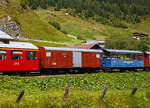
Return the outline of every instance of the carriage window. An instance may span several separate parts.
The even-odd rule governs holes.
[[[96,58],[100,58],[100,54],[96,54]]]
[[[0,60],[6,59],[6,51],[4,50],[0,50]]]
[[[46,57],[51,57],[51,52],[46,52]]]
[[[23,52],[21,51],[11,51],[11,59],[17,60],[21,60],[22,58],[22,56]]]
[[[37,56],[36,51],[27,51],[27,60],[36,60],[37,58]]]
[[[138,60],[143,60],[144,59],[142,55],[138,55]]]

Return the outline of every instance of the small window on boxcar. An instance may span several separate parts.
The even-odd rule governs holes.
[[[100,54],[96,54],[96,58],[100,58]]]
[[[6,59],[6,51],[4,50],[0,50],[0,60]]]
[[[46,57],[51,57],[51,52],[46,52]]]
[[[27,51],[27,57],[26,55],[27,59],[28,60],[36,60],[37,58],[37,56],[36,51]]]
[[[23,55],[22,56],[23,52],[21,51],[11,51],[11,59],[17,60],[21,60]]]

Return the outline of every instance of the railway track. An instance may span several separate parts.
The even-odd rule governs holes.
[[[18,72],[19,73],[4,73],[0,72],[0,76],[6,76],[4,75],[11,76],[15,76],[28,77],[54,77],[67,76],[81,76],[87,74],[89,74],[100,73],[101,71],[97,72],[87,72],[89,73],[85,72],[71,73],[57,73],[53,74],[55,73],[52,74],[48,73],[50,74],[46,73],[24,73],[26,72],[22,73]]]

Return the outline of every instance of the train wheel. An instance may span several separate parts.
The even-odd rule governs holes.
[[[147,66],[144,70],[148,72],[149,70],[149,68]]]

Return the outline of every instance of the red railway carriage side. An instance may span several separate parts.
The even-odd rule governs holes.
[[[60,68],[64,69],[67,68],[71,69],[84,68],[100,68],[100,53],[103,51],[99,50],[95,50],[83,49],[65,48],[51,47],[45,47],[39,46],[39,51],[40,55],[39,58],[41,63],[41,67],[46,69],[50,68],[49,69],[53,68],[57,69],[55,68]]]
[[[43,47],[39,46],[39,50],[40,54],[39,58],[41,63],[41,67],[46,69],[51,68],[72,68],[72,53],[71,51],[67,51],[59,50],[59,48],[51,47]]]
[[[150,70],[150,52],[144,52],[144,67],[147,71]]]
[[[82,52],[82,67],[85,68],[100,68],[100,53],[96,52]]]
[[[11,42],[8,44],[0,44],[0,72],[18,71],[38,71],[39,69],[39,53],[38,48],[30,43],[20,42]]]

